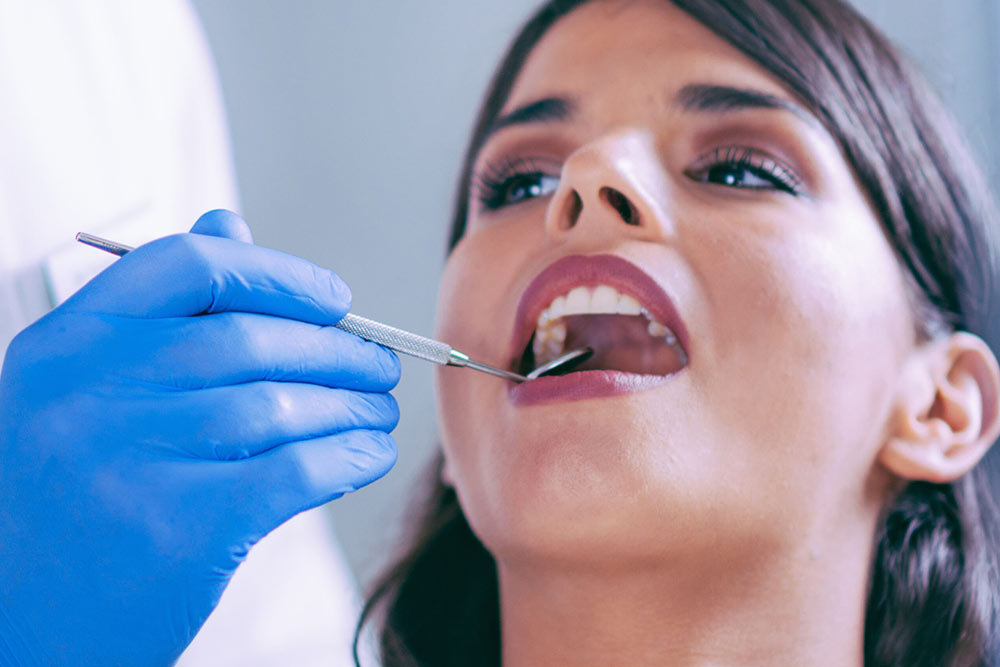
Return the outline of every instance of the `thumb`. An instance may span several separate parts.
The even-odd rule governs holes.
[[[246,243],[253,244],[253,237],[248,225],[237,213],[224,209],[216,209],[207,212],[200,216],[191,229],[191,233],[203,235],[230,239]]]

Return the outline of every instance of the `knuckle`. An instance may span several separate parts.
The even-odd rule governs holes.
[[[358,350],[353,355],[355,359],[364,359],[364,372],[368,381],[372,383],[378,388],[387,391],[397,384],[401,375],[401,367],[397,355],[392,351],[374,342],[357,339]]]
[[[401,365],[398,356],[390,350],[379,347],[380,369],[382,373],[382,380],[390,387],[395,386],[399,381],[401,377]]]
[[[398,423],[399,415],[398,405],[394,397],[387,393],[373,393],[357,392],[353,394],[363,407],[355,413],[357,427],[367,427],[383,431],[392,431]]]
[[[101,320],[87,315],[78,316],[54,311],[17,333],[7,346],[5,354],[0,354],[0,363],[5,364],[4,369],[26,368],[41,364],[49,368],[59,368],[67,365],[70,361],[78,358],[81,353],[81,345],[85,342],[102,343],[102,337],[106,336],[105,327],[93,326],[95,320]],[[51,354],[53,349],[58,349],[61,354],[55,355]],[[92,356],[95,350],[91,349],[87,355]]]
[[[355,335],[333,327],[326,327],[323,333],[331,338],[330,343],[326,348],[325,367],[338,370],[355,388],[362,387],[368,390],[388,391],[398,383],[401,375],[401,369],[398,357],[391,351],[373,342],[365,340]]]
[[[327,285],[334,300],[337,304],[343,307],[345,312],[350,310],[352,302],[352,295],[351,291],[347,285],[337,274],[330,270],[313,264],[309,264],[312,272],[311,276],[313,284],[320,285]]]
[[[180,233],[170,235],[154,241],[147,245],[149,252],[157,252],[167,256],[184,256],[196,252],[194,235],[187,233]]]
[[[366,450],[369,456],[371,463],[368,469],[378,477],[384,474],[394,465],[397,459],[397,449],[396,444],[392,436],[380,431],[364,431]]]
[[[295,449],[289,454],[281,458],[282,463],[281,476],[285,487],[291,489],[312,489],[316,483],[315,475],[308,457],[304,455],[300,449]]]
[[[271,424],[288,424],[294,421],[296,401],[289,389],[280,382],[260,382],[256,384],[261,395],[260,400],[262,407],[261,415]]]
[[[181,260],[184,270],[190,272],[194,278],[199,279],[212,276],[214,270],[210,254],[206,244],[208,237],[190,233],[184,233],[166,237],[163,241],[167,242],[167,252],[172,256],[176,256]]]
[[[19,332],[10,342],[7,347],[5,360],[7,363],[22,362],[27,358],[28,352],[34,348],[35,324]]]
[[[384,414],[386,418],[385,426],[389,432],[393,430],[399,425],[400,413],[398,403],[395,398],[389,393],[384,394],[385,406]]]
[[[194,285],[210,285],[213,293],[217,290],[215,284],[215,271],[210,254],[205,244],[205,237],[190,233],[180,233],[161,238],[139,249],[152,254],[152,259],[162,266],[169,276],[175,276],[186,283]]]
[[[223,311],[212,316],[221,318],[224,340],[220,341],[224,349],[230,350],[235,354],[245,355],[249,360],[258,360],[264,358],[269,338],[262,324],[262,320],[249,314]]]

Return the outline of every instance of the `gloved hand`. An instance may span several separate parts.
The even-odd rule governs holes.
[[[9,348],[0,377],[0,664],[165,665],[178,658],[216,604],[234,571],[254,543],[289,517],[381,478],[395,461],[395,445],[388,434],[397,424],[398,408],[388,392],[399,379],[399,362],[392,352],[330,326],[349,310],[350,292],[338,277],[299,258],[251,245],[246,225],[236,214],[216,210],[201,217],[191,232],[151,242],[124,256],[54,311],[18,335]]]

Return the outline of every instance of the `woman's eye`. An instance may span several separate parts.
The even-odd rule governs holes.
[[[478,198],[485,209],[494,210],[526,201],[534,198],[548,195],[555,191],[559,184],[559,178],[540,172],[516,173],[500,179],[492,179],[487,176],[477,179]]]
[[[734,164],[720,164],[712,167],[705,172],[704,181],[734,187],[743,187],[757,189],[765,189],[774,186],[773,182],[769,179],[756,173],[750,168],[744,165]]]
[[[800,190],[800,179],[788,169],[771,159],[757,154],[754,149],[740,148],[717,149],[697,161],[698,166],[687,171],[687,175],[695,181],[736,188],[756,190],[774,190],[796,195]]]

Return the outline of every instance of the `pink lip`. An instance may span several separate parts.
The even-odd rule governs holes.
[[[578,286],[608,285],[637,299],[649,312],[651,316],[675,333],[682,348],[689,351],[688,332],[672,301],[664,289],[648,274],[632,263],[618,256],[607,254],[594,255],[573,255],[565,257],[548,266],[528,285],[519,303],[515,320],[510,357],[513,366],[527,345],[541,311],[555,298]],[[561,398],[568,400],[618,394],[641,390],[660,383],[668,378],[657,376],[646,376],[614,371],[586,371],[563,377],[543,378],[509,387],[512,400],[518,404],[533,403]]]
[[[636,392],[659,386],[669,381],[673,376],[642,375],[610,370],[591,370],[573,373],[565,376],[547,376],[518,384],[508,382],[508,395],[512,403],[518,406],[532,405],[550,402],[579,400],[612,396]]]

